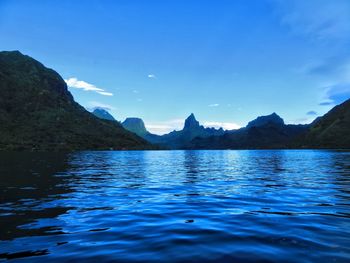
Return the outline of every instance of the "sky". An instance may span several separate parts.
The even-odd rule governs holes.
[[[46,66],[55,70],[65,79],[75,100],[88,109],[99,107],[107,108],[117,120],[122,121],[127,117],[141,117],[150,131],[159,134],[182,128],[184,119],[193,112],[202,125],[213,127],[223,126],[226,130],[244,126],[255,117],[276,112],[288,123],[308,123],[350,97],[350,0],[344,0],[177,0],[73,0],[0,0],[0,50],[17,50],[38,60]]]

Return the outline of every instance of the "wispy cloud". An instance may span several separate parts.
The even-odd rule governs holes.
[[[207,106],[212,107],[218,107],[220,105],[217,103],[213,103],[215,104],[210,104]]]
[[[109,96],[113,96],[113,93],[102,91],[97,92],[102,95]]]
[[[205,121],[203,125],[206,127],[210,127],[215,128],[217,129],[222,128],[225,130],[232,130],[241,128],[241,126],[235,123],[225,122],[217,122]]]
[[[183,128],[184,124],[184,119],[171,119],[173,120],[162,121],[164,122],[159,122],[145,121],[145,125],[147,129],[148,130],[152,133],[160,135],[166,134],[172,131],[176,130],[180,130]],[[235,123],[223,122],[219,122],[205,121],[202,126],[215,128],[217,129],[222,128],[225,130],[230,130],[237,129],[241,128],[241,126]]]
[[[318,104],[321,106],[328,106],[333,105],[335,104],[331,101],[324,101]]]
[[[156,76],[153,74],[148,74],[148,78],[155,79],[156,79]]]
[[[318,105],[326,106],[335,105],[341,103],[346,100],[350,98],[350,55],[348,59],[342,58],[337,59],[333,58],[324,61],[324,63],[310,69],[306,74],[316,74],[323,79],[323,83],[320,86],[322,100]]]
[[[78,79],[74,77],[67,79],[65,79],[65,81],[68,87],[72,88],[81,89],[85,91],[92,91],[97,93],[101,95],[108,96],[113,96],[113,93],[105,91],[104,89],[96,87],[95,85],[89,83]]]
[[[314,116],[318,115],[316,111],[309,111],[305,114],[310,116]]]
[[[317,63],[313,63],[315,64],[310,66],[306,71],[306,73],[318,75],[330,75],[335,76],[343,74],[346,69],[347,71],[347,68],[349,64],[350,59],[345,57],[346,56],[335,56],[327,58],[323,61]]]
[[[107,104],[95,101],[89,101],[88,103],[88,107],[89,109],[100,108],[107,110],[107,111],[116,110],[116,108],[114,106]]]
[[[331,40],[332,39],[338,40],[339,39],[349,39],[350,28],[349,25],[350,1],[346,0],[334,0],[330,1],[320,0],[294,1],[288,0],[272,0],[276,5],[278,12],[281,17],[282,24],[286,25],[296,34],[300,34],[314,38],[318,40],[323,39]]]
[[[324,101],[323,101],[318,105],[326,106],[339,104],[350,98],[350,83],[340,83],[342,84],[338,84],[326,87],[325,90]]]
[[[320,90],[322,99],[319,105],[324,106],[333,106],[342,102],[350,98],[350,52],[341,54],[323,59],[317,59],[317,61],[311,62],[305,65],[300,72],[307,75],[315,76],[322,81],[318,84]]]

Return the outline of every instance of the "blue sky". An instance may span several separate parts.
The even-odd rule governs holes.
[[[182,127],[184,119],[193,111],[199,121],[208,126],[223,126],[229,128],[244,126],[255,117],[276,112],[288,123],[307,123],[350,96],[350,0],[280,0],[135,0],[95,1],[36,0],[0,0],[0,50],[18,50],[35,58],[56,71],[68,82],[75,100],[87,108],[108,107],[117,120],[123,120],[127,117],[141,117],[152,132],[161,133]]]

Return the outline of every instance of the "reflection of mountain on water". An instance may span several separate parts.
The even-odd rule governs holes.
[[[33,223],[42,218],[55,218],[61,214],[65,213],[69,208],[56,206],[45,207],[46,203],[53,201],[59,196],[72,192],[65,182],[66,178],[54,175],[67,171],[69,167],[68,163],[69,155],[61,153],[0,153],[0,172],[1,176],[0,185],[1,190],[0,215],[0,223],[2,230],[1,240],[6,240],[18,237],[32,235],[44,235],[51,231],[59,232],[60,230],[45,226],[33,229],[23,226]]]
[[[91,190],[96,191],[102,190],[108,192],[110,186],[112,185],[116,188],[136,188],[144,186],[147,164],[147,155],[150,153],[146,151],[121,151],[116,154],[116,152],[110,151],[93,151],[89,152],[81,152],[78,154],[73,155],[70,161],[70,168],[71,172],[75,177],[75,181],[70,184],[78,192],[82,190],[86,192]]]
[[[284,178],[283,174],[287,172],[286,166],[288,165],[288,161],[283,150],[272,151],[266,150],[267,151],[262,151],[256,150],[258,151],[247,151],[247,156],[251,161],[250,166],[251,164],[251,169],[255,171],[254,178],[255,182],[259,182],[266,187],[284,187],[287,185],[283,182]],[[261,190],[265,191],[263,187]]]
[[[331,169],[334,171],[331,173],[329,173],[329,179],[332,183],[328,187],[331,191],[336,190],[337,192],[337,200],[334,200],[334,203],[343,204],[349,204],[350,200],[349,196],[350,194],[350,180],[349,176],[350,172],[350,153],[345,151],[343,152],[339,151],[335,152],[330,152],[326,152],[332,157],[328,159],[327,163],[325,159],[325,170],[329,170]],[[343,206],[344,211],[348,216],[347,206]],[[343,212],[342,210],[338,212]]]
[[[199,172],[199,159],[198,152],[192,151],[185,151],[183,152],[184,156],[184,167],[186,175],[185,183],[195,183],[197,179],[197,175]]]

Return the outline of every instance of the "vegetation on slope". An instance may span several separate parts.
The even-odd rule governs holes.
[[[350,149],[350,99],[341,104],[336,106],[327,113],[322,117],[316,119],[311,125],[308,131],[297,139],[294,143],[295,146],[305,148],[319,148]]]
[[[142,149],[152,147],[145,140],[125,130],[118,123],[99,119],[87,111],[73,100],[72,96],[68,90],[66,84],[59,74],[52,70],[47,68],[37,61],[28,56],[23,55],[17,51],[0,53],[0,150],[83,150],[92,149],[96,150],[109,149]]]

